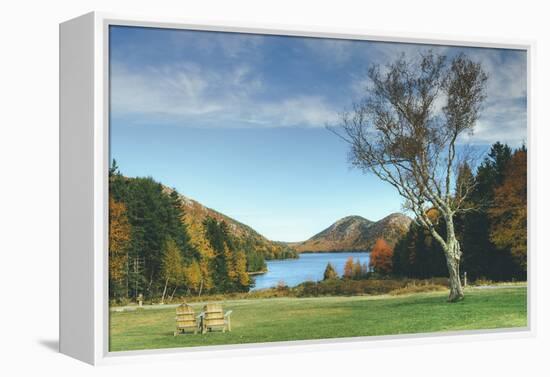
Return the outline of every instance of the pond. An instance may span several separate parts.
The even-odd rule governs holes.
[[[283,281],[288,287],[293,287],[307,281],[318,281],[323,279],[323,274],[328,262],[331,262],[339,275],[342,275],[345,262],[350,256],[355,260],[359,259],[361,264],[366,263],[368,266],[370,253],[366,252],[338,252],[336,253],[309,253],[301,254],[298,259],[275,260],[266,261],[268,272],[264,274],[255,276],[255,285],[252,290],[264,289],[277,286],[278,282]]]

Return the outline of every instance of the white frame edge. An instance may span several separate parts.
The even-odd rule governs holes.
[[[93,14],[88,14],[60,25],[60,181],[60,323],[60,352],[92,364],[95,359],[94,341],[95,317],[93,310],[96,299],[94,295],[94,283],[97,279],[94,274],[94,261],[96,253],[94,249],[94,179],[95,175],[94,142],[95,78],[94,73],[95,61]]]
[[[535,182],[533,177],[534,131],[532,126],[533,102],[533,63],[534,41],[487,38],[456,37],[411,33],[378,32],[353,29],[226,22],[199,22],[165,17],[133,16],[93,12],[60,24],[60,352],[91,364],[109,364],[190,358],[197,359],[251,355],[278,354],[301,351],[339,350],[388,346],[410,345],[533,337],[535,333],[535,304],[533,299],[535,292],[535,252],[533,243]],[[136,351],[108,352],[108,330],[109,322],[108,285],[108,186],[107,173],[109,165],[108,25],[122,25],[133,26],[330,38],[369,40],[423,44],[518,49],[528,51],[528,133],[529,163],[528,294],[528,324],[527,328],[451,332],[423,334],[329,339]]]

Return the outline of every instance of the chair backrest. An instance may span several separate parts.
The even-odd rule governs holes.
[[[176,308],[176,321],[178,327],[190,327],[196,325],[196,321],[195,314],[193,308],[189,305],[184,303]]]
[[[224,326],[224,315],[222,306],[219,304],[206,304],[203,309],[204,313],[204,319],[206,327],[215,326]]]

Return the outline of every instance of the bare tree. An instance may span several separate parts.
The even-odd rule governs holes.
[[[440,243],[445,253],[449,275],[450,292],[448,300],[454,302],[464,297],[459,274],[459,266],[462,252],[455,233],[453,218],[458,212],[468,210],[465,199],[471,191],[472,181],[460,181],[459,173],[466,159],[458,153],[456,145],[462,135],[472,133],[484,100],[487,77],[480,64],[472,61],[463,54],[456,56],[450,61],[444,56],[436,55],[430,51],[422,54],[416,59],[408,59],[403,55],[392,63],[382,68],[377,65],[371,66],[368,72],[370,83],[365,89],[365,95],[361,102],[354,105],[352,111],[342,114],[340,124],[330,129],[351,145],[350,160],[352,164],[366,172],[372,173],[392,185],[405,200],[404,207],[414,213],[418,222]],[[440,219],[445,222],[445,233],[439,234],[434,219],[426,213],[431,208],[437,209]],[[451,185],[456,185],[457,189],[453,190]]]

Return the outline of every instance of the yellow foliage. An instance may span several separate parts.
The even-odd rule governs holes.
[[[199,263],[195,259],[192,263],[184,268],[184,279],[187,287],[193,290],[197,291],[200,287],[202,277],[201,270]]]
[[[354,263],[353,259],[350,255],[346,261],[344,268],[344,270],[343,277],[349,279],[353,278]]]
[[[207,240],[204,227],[202,223],[198,218],[191,216],[185,216],[185,221],[190,239],[191,244],[196,248],[203,258],[210,259],[214,257],[214,252],[211,247],[209,242]]]
[[[207,290],[212,289],[214,285],[212,279],[209,269],[209,264],[208,260],[204,259],[202,260],[201,260],[199,264],[201,272],[202,281],[203,287],[203,289]]]
[[[183,282],[184,274],[181,252],[174,240],[168,239],[165,244],[164,254],[162,264],[162,270],[163,276],[167,283],[172,285],[177,286]]]
[[[224,243],[224,249],[223,251],[226,263],[227,275],[230,281],[236,281],[238,276],[238,275],[235,269],[235,264],[234,262],[232,253],[227,244],[228,243]]]
[[[238,282],[242,285],[247,287],[250,282],[250,278],[247,272],[247,262],[245,253],[241,251],[235,253],[235,272],[237,276]]]
[[[131,228],[126,215],[126,207],[123,203],[115,201],[111,196],[109,199],[109,275],[111,280],[119,282],[125,278],[128,258],[127,249],[129,245]]]
[[[518,150],[513,155],[508,165],[503,184],[495,189],[494,206],[488,211],[492,221],[491,239],[498,247],[505,248],[510,248],[513,256],[524,271],[527,271],[527,152],[523,150]]]

